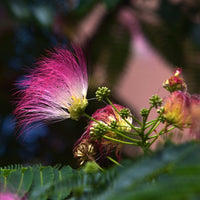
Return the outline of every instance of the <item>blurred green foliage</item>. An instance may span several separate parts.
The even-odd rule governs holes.
[[[163,150],[152,155],[145,156],[136,160],[130,160],[123,163],[123,167],[116,166],[102,172],[95,170],[85,170],[86,167],[78,170],[73,170],[71,167],[67,166],[62,167],[58,165],[54,167],[48,166],[42,166],[38,165],[26,167],[19,165],[5,167],[0,169],[0,183],[6,192],[6,188],[11,192],[16,193],[21,197],[26,195],[30,200],[35,199],[41,200],[52,199],[93,199],[106,200],[115,199],[119,200],[124,199],[129,200],[133,199],[137,200],[142,199],[163,199],[161,200],[174,199],[178,200],[187,199],[199,199],[200,195],[200,176],[199,172],[200,168],[200,158],[199,154],[200,148],[200,144],[193,142],[176,146],[169,144]]]
[[[14,83],[18,80],[22,79],[26,69],[35,68],[34,63],[40,55],[45,53],[45,49],[49,49],[58,45],[66,45],[74,41],[75,36],[80,35],[85,35],[80,33],[79,26],[94,9],[100,5],[104,8],[105,12],[99,21],[90,36],[81,45],[85,50],[88,61],[89,74],[93,74],[99,64],[103,66],[106,71],[106,80],[105,84],[112,88],[116,83],[124,70],[130,51],[131,43],[134,42],[130,33],[119,21],[119,12],[125,8],[130,9],[141,27],[142,33],[166,60],[174,65],[184,68],[185,75],[191,92],[199,92],[199,77],[200,71],[199,64],[200,42],[200,22],[196,20],[200,10],[200,4],[198,0],[190,2],[184,1],[175,2],[168,0],[160,0],[155,7],[145,1],[136,1],[104,0],[100,1],[88,0],[84,1],[60,0],[7,0],[0,3],[0,92],[1,96],[0,101],[0,151],[1,165],[7,165],[17,161],[21,163],[35,163],[40,162],[50,164],[54,164],[59,162],[76,166],[72,156],[72,150],[74,142],[78,139],[83,132],[87,122],[83,120],[79,123],[68,120],[49,126],[48,133],[44,137],[43,130],[33,130],[33,135],[37,135],[37,139],[27,144],[25,139],[30,136],[20,136],[21,140],[19,139],[15,140],[14,129],[11,134],[7,134],[12,121],[7,122],[5,118],[11,115],[14,108],[14,99],[12,95],[15,90]],[[91,102],[87,110],[90,115],[99,106],[95,103]],[[89,90],[88,97],[92,97],[97,86],[91,84]],[[156,20],[149,21],[153,15]]]

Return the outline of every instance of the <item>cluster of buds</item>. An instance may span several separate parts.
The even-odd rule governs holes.
[[[120,159],[119,152],[120,154],[121,145],[120,143],[113,141],[115,139],[123,139],[117,133],[117,131],[130,131],[131,129],[129,126],[120,115],[120,111],[127,110],[130,112],[129,110],[120,105],[114,104],[117,111],[110,105],[108,105],[103,108],[99,109],[92,115],[92,119],[89,124],[85,132],[75,145],[73,152],[74,153],[74,157],[78,159],[80,165],[84,164],[88,160],[92,161],[96,160],[96,161],[100,160],[101,161],[108,155],[114,151],[118,159]],[[127,120],[132,124],[132,118],[128,117],[127,116]],[[113,140],[110,140],[106,138],[112,138]]]
[[[106,87],[98,87],[98,90],[96,92],[96,97],[98,101],[101,101],[108,97],[109,97],[111,91]]]
[[[172,76],[168,79],[164,81],[163,86],[166,89],[170,92],[179,91],[184,91],[182,92],[186,91],[187,87],[185,82],[184,81],[179,75],[181,74],[182,70],[179,68],[177,68],[176,71],[175,71],[173,76]]]

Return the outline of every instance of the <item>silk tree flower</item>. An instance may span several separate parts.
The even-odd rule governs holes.
[[[41,121],[54,122],[62,120],[69,118],[76,120],[78,119],[85,109],[88,103],[86,97],[88,85],[87,76],[87,71],[86,62],[82,50],[78,47],[73,47],[73,52],[69,51],[68,49],[58,48],[48,52],[47,56],[42,58],[36,63],[37,65],[29,74],[25,76],[25,79],[17,83],[17,86],[22,89],[16,93],[18,99],[17,106],[15,110],[15,114],[19,121],[19,125],[23,125],[25,127],[33,123]]]
[[[200,139],[200,95],[190,95],[185,92],[178,91],[171,93],[171,96],[167,99],[165,104],[164,107],[164,111],[163,115],[167,121],[171,124],[176,126],[181,129],[185,128],[189,128],[189,130],[190,134],[196,137],[196,139]]]
[[[177,68],[176,71],[175,71],[173,76],[172,76],[168,79],[164,81],[163,86],[166,89],[170,92],[179,91],[186,91],[187,87],[186,84],[183,79],[179,77],[182,71],[180,68]]]
[[[179,91],[174,91],[176,92],[171,93],[171,96],[167,98],[166,102],[164,106],[164,111],[163,115],[167,121],[169,123],[176,126],[181,129],[190,126],[192,121],[191,122],[191,118],[190,105],[191,107],[190,95],[187,93]]]
[[[89,160],[91,161],[95,160],[100,162],[105,159],[107,155],[108,155],[114,151],[118,159],[120,159],[119,153],[121,148],[121,144],[105,138],[101,136],[103,135],[108,136],[108,137],[116,139],[124,139],[120,137],[122,136],[117,135],[115,131],[109,130],[107,129],[108,127],[124,131],[130,131],[131,129],[129,125],[125,122],[119,114],[115,111],[111,105],[108,105],[105,107],[97,110],[92,116],[92,117],[95,121],[91,120],[86,130],[80,139],[75,143],[73,153],[74,153],[74,157],[78,159],[79,163],[82,164]],[[123,109],[124,109],[124,107],[120,105],[114,104],[114,105],[119,112]],[[127,119],[131,124],[132,122],[132,118],[128,117]]]
[[[177,68],[173,76],[168,79],[164,81],[163,86],[165,88],[171,93],[171,96],[167,99],[164,107],[164,111],[163,115],[167,121],[167,122],[172,124],[176,126],[181,129],[184,128],[190,128],[190,133],[196,137],[198,139],[200,139],[200,122],[199,124],[200,118],[200,95],[191,95],[186,92],[187,87],[183,79],[179,77],[181,73],[182,72],[180,68]]]

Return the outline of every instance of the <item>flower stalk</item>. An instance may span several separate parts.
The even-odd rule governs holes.
[[[164,98],[164,103],[162,98],[156,94],[149,98],[149,109],[143,108],[140,112],[142,120],[138,119],[132,114],[130,109],[112,102],[109,97],[111,92],[107,87],[98,87],[96,94],[96,100],[108,103],[105,107],[97,109],[92,116],[88,115],[85,110],[88,105],[87,93],[88,85],[87,65],[82,51],[80,47],[72,46],[74,51],[58,47],[48,52],[47,56],[43,57],[36,63],[36,67],[19,82],[15,85],[22,89],[14,94],[18,97],[17,101],[17,106],[14,113],[18,120],[18,125],[24,128],[31,128],[34,124],[44,122],[52,123],[70,118],[74,120],[79,120],[81,116],[87,117],[89,120],[86,130],[80,138],[75,144],[73,149],[74,157],[78,159],[80,166],[89,162],[96,162],[101,169],[100,163],[107,159],[111,161],[115,164],[120,165],[111,155],[114,151],[116,159],[120,160],[120,152],[123,145],[129,145],[140,146],[144,152],[148,152],[155,141],[161,136],[177,128],[182,131],[188,127],[191,134],[195,135],[197,139],[200,139],[200,95],[190,95],[187,91],[187,86],[182,77],[180,77],[182,70],[178,67],[173,75],[164,81],[163,86],[169,93],[169,96]],[[157,116],[152,120],[148,121],[149,115],[153,109],[157,109]],[[158,133],[157,129],[163,124],[164,127]]]

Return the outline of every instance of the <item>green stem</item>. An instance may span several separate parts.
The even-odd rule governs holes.
[[[127,132],[123,131],[123,133],[131,135],[137,136],[141,135],[139,133],[131,132]]]
[[[4,184],[3,191],[5,191],[7,187],[7,178],[8,177],[4,176]]]
[[[158,137],[158,134],[150,136],[146,139],[152,139]]]
[[[102,137],[109,140],[120,143],[125,144],[131,145],[135,145],[138,146],[138,144],[136,143],[123,141],[121,140],[109,137],[110,136],[103,135]]]
[[[122,132],[116,129],[113,129],[109,128],[107,129],[117,134],[118,135],[122,136],[122,137],[134,142],[139,143],[141,143],[141,140],[135,139],[123,134],[124,133],[122,130]]]
[[[151,139],[157,137],[159,135],[159,136],[171,131],[172,130],[176,128],[174,125],[173,127],[172,127],[167,130],[166,131],[166,127],[162,129],[159,133],[159,134],[153,135],[148,137],[148,139]]]
[[[146,116],[144,118],[143,116],[143,121],[141,129],[141,134],[140,135],[144,141],[144,134],[146,122],[148,118],[150,112],[153,107],[154,106],[150,106],[150,107]]]
[[[106,97],[106,99],[108,102],[116,112],[120,115],[120,113],[110,100],[110,99]],[[138,132],[137,128],[134,127],[127,119],[123,118],[122,118],[129,126],[137,132]]]
[[[41,169],[40,171],[40,178],[41,186],[43,186],[43,175]]]
[[[158,134],[148,137],[148,139],[155,138],[149,143],[148,147],[149,147],[155,142],[158,137],[166,133],[171,131],[172,130],[176,128],[175,126],[174,128],[174,126],[167,130],[168,125],[162,129]]]
[[[117,125],[117,127],[128,128],[130,128],[130,126],[121,125]],[[135,127],[135,129],[140,130],[142,128],[138,127]]]
[[[137,135],[138,137],[139,133],[130,132],[122,130],[115,128],[117,129],[107,128],[110,130],[114,132],[117,131],[119,133],[131,135]]]
[[[154,123],[150,123],[152,126],[148,132],[147,132],[145,136],[146,136],[147,139],[148,137],[159,125],[161,123],[160,118],[161,114],[160,113],[156,120],[152,120],[150,121]]]
[[[156,141],[159,135],[157,135],[157,137],[156,137],[149,143],[148,147],[149,149],[151,145]]]
[[[115,164],[121,167],[123,166],[118,162],[109,156],[106,157]]]
[[[145,125],[152,124],[155,120],[156,119],[148,121],[145,123]]]
[[[104,170],[101,166],[94,161],[97,167],[103,172]]]
[[[135,142],[140,142],[140,140],[137,140],[127,136],[122,133],[134,135],[138,135],[138,133],[133,133],[120,130],[116,129],[112,129],[108,127],[108,130],[114,131],[116,134],[120,135],[125,138]],[[96,123],[100,124],[101,123],[97,120],[93,118],[86,113],[83,113],[83,116],[85,116],[91,120],[96,122]]]
[[[174,127],[169,128],[167,131],[168,132],[169,132],[174,129],[178,127],[172,126]],[[164,133],[163,132],[163,134],[164,134]]]
[[[17,192],[18,195],[21,189],[24,177],[24,173],[22,173],[22,174],[19,185]]]
[[[146,138],[147,137],[158,127],[161,122],[162,121],[156,120],[152,127],[151,128],[146,134]]]
[[[99,124],[100,122],[89,115],[87,113],[83,112],[82,115],[88,118],[93,121],[94,121]]]
[[[151,126],[155,123],[156,120],[157,122],[157,119],[153,119],[155,120],[151,120],[150,123],[146,122],[145,129],[149,128]]]
[[[141,126],[142,126],[142,124],[137,118],[132,115],[127,115],[130,117],[135,121]]]

